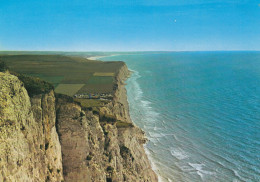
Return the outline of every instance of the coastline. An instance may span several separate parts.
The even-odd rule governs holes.
[[[115,54],[111,55],[101,56],[97,56],[85,57],[89,60],[93,60],[91,61],[99,60],[101,58],[108,57],[117,56],[120,54]]]
[[[150,166],[152,170],[156,175],[157,177],[157,181],[160,182],[162,181],[161,178],[157,172],[158,171],[155,164],[152,159],[147,147],[146,147],[148,140],[147,136],[144,130],[137,126],[133,119],[132,119],[130,115],[130,111],[128,97],[127,91],[125,85],[126,87],[126,81],[131,78],[131,76],[134,72],[134,70],[129,69],[126,64],[124,61],[125,65],[120,70],[117,77],[119,85],[123,86],[117,90],[123,95],[123,98],[119,98],[119,102],[123,103],[123,104],[126,109],[126,113],[128,116],[127,122],[128,121],[134,125],[137,129],[141,131],[143,139],[143,143],[142,147],[149,162]],[[108,57],[107,55],[106,57]]]
[[[127,103],[129,106],[129,110],[128,110],[130,117],[131,122],[133,122],[133,124],[140,128],[144,133],[145,137],[147,140],[143,147],[144,147],[145,152],[148,158],[153,171],[155,172],[158,178],[158,182],[162,182],[163,181],[158,169],[156,166],[155,162],[152,158],[152,156],[150,152],[148,146],[147,148],[147,143],[148,143],[150,139],[148,137],[145,131],[138,126],[137,125],[135,122],[134,118],[133,120],[130,114],[130,103],[128,97],[129,99],[129,96],[126,91],[127,97]],[[129,74],[129,76],[125,81],[132,78],[130,77],[135,73],[137,72],[134,70],[132,70],[128,68]]]
[[[131,77],[136,71],[128,68],[126,63],[122,60],[123,61],[125,65],[119,72],[118,78],[117,79],[119,84],[123,85],[123,88],[118,90],[120,90],[120,93],[123,89],[124,90],[123,93],[125,99],[120,99],[120,102],[124,103],[124,107],[126,108],[128,117],[129,117],[127,120],[141,130],[143,134],[145,139],[145,143],[143,144],[143,148],[146,156],[147,156],[151,167],[154,172],[157,176],[158,180],[158,182],[162,182],[162,178],[159,173],[159,171],[156,166],[154,161],[153,160],[150,152],[147,146],[147,141],[148,143],[149,139],[147,136],[147,135],[144,130],[139,127],[131,117],[130,114],[130,107],[129,96],[127,92],[126,85],[127,85],[126,81],[129,79],[131,79]],[[100,58],[106,57],[119,56],[117,55],[112,55],[110,56],[97,56],[93,57],[93,60],[96,60]],[[125,72],[124,74],[120,74],[120,72]]]
[[[126,91],[124,82],[128,77],[130,73],[125,63],[119,70],[116,77],[117,84],[114,99],[95,113],[91,110],[86,110],[66,96],[59,95],[55,95],[53,91],[30,97],[20,80],[16,77],[5,72],[1,77],[8,88],[4,90],[6,93],[0,97],[0,101],[2,96],[8,96],[16,88],[14,98],[8,97],[7,101],[10,103],[4,113],[0,112],[1,117],[8,121],[12,118],[16,118],[15,122],[11,125],[4,128],[5,132],[11,132],[4,141],[19,141],[19,148],[17,149],[15,144],[9,145],[13,149],[11,153],[0,153],[4,160],[15,156],[20,157],[15,153],[22,153],[21,159],[17,159],[10,162],[5,160],[1,163],[8,169],[12,166],[16,166],[15,171],[6,170],[6,174],[0,175],[0,180],[9,175],[10,181],[32,181],[37,180],[42,181],[46,180],[59,181],[98,181],[142,181],[157,182],[158,178],[152,167],[145,150],[144,145],[147,141],[143,131],[130,120]],[[34,161],[39,161],[32,175],[29,175],[32,163],[24,163],[21,171],[17,177],[15,172],[21,170],[17,164],[18,160],[27,161],[31,159]],[[29,149],[24,152],[23,147],[29,144],[34,146],[32,138],[37,138],[37,144],[33,150],[33,154]],[[113,115],[117,120],[114,124],[101,117],[100,112],[103,115]],[[11,135],[12,126],[17,126],[15,132],[19,135]],[[19,124],[28,120],[32,123],[23,127]],[[31,135],[29,138],[24,138],[24,131]],[[22,113],[23,118],[17,117],[16,112]],[[39,177],[37,171],[43,171]],[[39,131],[43,132],[38,139]],[[15,109],[14,105],[18,106],[19,110]],[[16,82],[15,86],[9,83]],[[47,158],[48,163],[43,163]],[[3,151],[9,150],[6,147]],[[31,109],[34,113],[29,113]],[[37,154],[41,154],[39,159]],[[44,171],[49,171],[45,174]]]

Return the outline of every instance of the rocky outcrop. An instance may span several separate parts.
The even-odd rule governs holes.
[[[90,110],[84,110],[78,104],[61,97],[55,98],[53,91],[47,94],[41,94],[29,98],[28,94],[21,81],[16,77],[7,73],[0,73],[0,170],[0,181],[63,181],[102,181],[106,182],[114,181],[157,181],[157,176],[153,171],[144,150],[143,145],[146,141],[143,131],[134,125],[131,120],[129,114],[124,81],[129,74],[125,64],[119,71],[116,78],[117,81],[113,101],[99,109],[99,114]],[[116,118],[116,122],[109,122],[104,118],[100,119],[100,113]]]
[[[63,179],[62,159],[61,154],[61,148],[55,126],[55,101],[53,92],[45,95],[39,95],[31,99],[30,99],[26,90],[23,86],[23,83],[16,77],[7,73],[0,72],[0,170],[0,181],[62,181]]]

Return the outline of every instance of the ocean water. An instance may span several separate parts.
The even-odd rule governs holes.
[[[156,172],[160,177],[160,181],[219,181],[223,182],[250,181],[260,181],[260,52],[177,52],[171,53],[111,56],[101,60],[121,60],[126,62],[128,66],[133,72],[126,85],[131,117],[135,124],[142,128],[146,133],[149,140],[145,147]]]

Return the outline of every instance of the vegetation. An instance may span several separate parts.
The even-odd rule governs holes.
[[[114,168],[110,166],[108,166],[107,169],[108,172],[113,172]]]
[[[135,126],[131,123],[128,123],[120,121],[117,121],[116,123],[116,127],[119,128],[127,128]]]
[[[92,155],[88,155],[86,159],[86,160],[90,161],[93,157]]]
[[[120,147],[120,155],[121,155],[123,159],[127,159],[129,156],[133,162],[134,161],[134,157],[133,157],[129,148],[123,145],[121,146]]]
[[[14,52],[15,55],[0,55],[1,62],[0,63],[0,70],[7,70],[8,66],[13,73],[15,72],[19,79],[23,81],[27,90],[31,96],[48,92],[54,88],[56,93],[72,96],[76,94],[96,93],[97,94],[106,93],[113,94],[116,87],[115,77],[119,69],[125,64],[122,62],[113,62],[91,61],[83,57],[59,55],[44,55],[45,53],[37,52],[43,55],[36,55],[38,53],[31,53],[27,55],[17,55],[22,53]],[[74,100],[87,109],[104,106],[108,101],[103,100],[85,99],[80,100],[76,99]],[[64,100],[64,96],[58,95],[62,97]],[[33,78],[38,77],[40,78]]]
[[[55,92],[58,93],[64,94],[70,96],[74,96],[78,91],[79,90],[85,85],[83,84],[60,84],[55,88]]]
[[[111,62],[91,61],[86,59],[82,57],[58,55],[0,55],[0,59],[6,63],[10,68],[10,70],[14,71],[18,73],[32,76],[36,76],[54,85],[57,90],[57,92],[69,95],[84,93],[113,93],[114,77],[118,71],[121,66],[125,63],[121,62]],[[69,85],[65,86],[63,85],[59,86],[59,84],[76,84],[74,85]],[[3,68],[6,69],[4,64]],[[82,84],[81,88],[78,87]]]
[[[87,84],[106,84],[113,83],[113,77],[109,76],[92,76],[87,82]]]
[[[97,76],[107,76],[111,77],[115,76],[115,73],[111,72],[113,73],[106,72],[108,73],[100,72],[96,72],[92,75]]]
[[[0,60],[0,72],[4,72],[8,70],[8,67],[5,62]]]
[[[11,72],[11,73],[19,78],[19,80],[23,82],[26,89],[30,97],[35,95],[48,93],[52,90],[54,89],[53,85],[36,77],[33,77],[22,74]]]
[[[117,121],[116,118],[112,115],[107,114],[99,113],[99,120],[100,122],[115,123]]]
[[[112,182],[112,178],[108,177],[107,179],[106,177],[106,182]]]
[[[73,103],[74,102],[73,98],[67,95],[56,93],[55,94],[56,101],[61,100],[65,101],[63,102]],[[80,104],[79,102],[78,104]]]

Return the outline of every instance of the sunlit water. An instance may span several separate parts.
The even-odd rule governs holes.
[[[155,168],[162,181],[260,181],[260,52],[181,52],[177,53],[153,54],[115,56],[105,58],[101,60],[123,60],[133,72],[131,77],[127,82],[127,91],[131,117],[134,122],[145,131],[149,139],[146,149]]]

